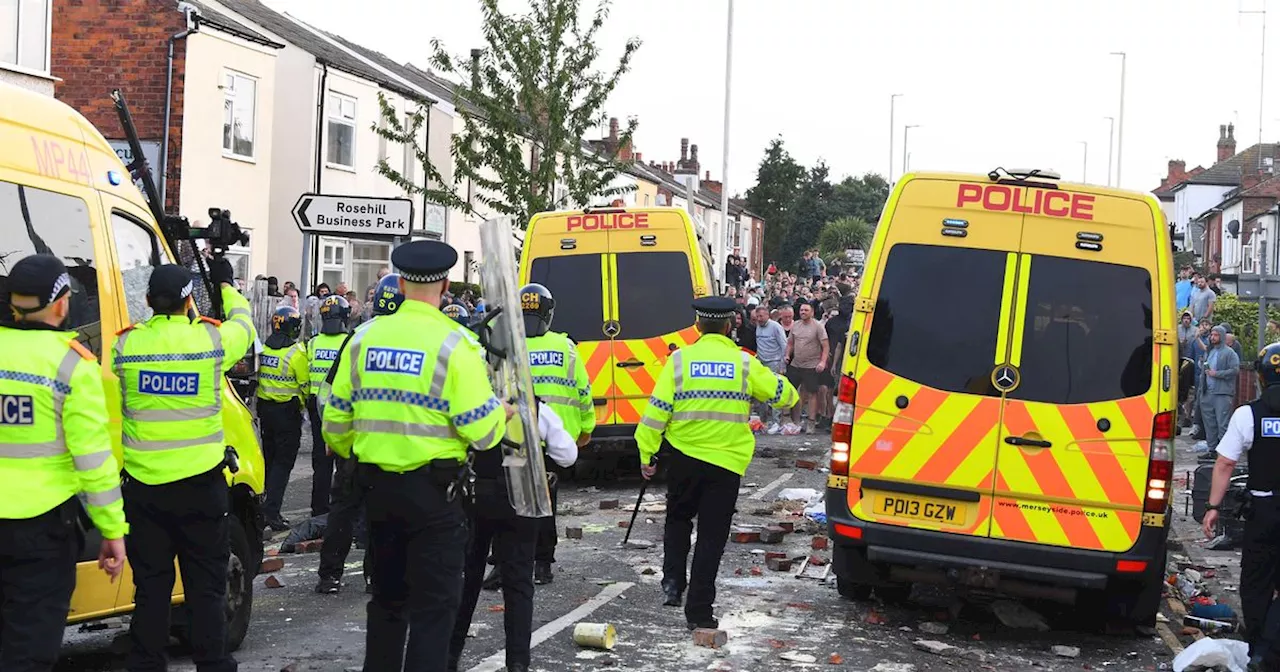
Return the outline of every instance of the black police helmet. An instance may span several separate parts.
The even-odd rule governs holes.
[[[1280,341],[1266,346],[1259,352],[1258,358],[1255,362],[1255,369],[1262,387],[1280,384]]]
[[[321,334],[338,334],[346,332],[348,321],[351,311],[348,301],[343,297],[336,295],[330,295],[324,299],[320,306],[319,311],[321,319]]]
[[[283,335],[292,341],[299,336],[302,326],[301,314],[297,309],[291,306],[281,306],[274,311],[271,320],[272,335]]]
[[[371,313],[376,316],[394,314],[404,301],[404,296],[399,287],[400,275],[393,273],[385,276],[380,280],[374,291],[374,304]]]
[[[452,303],[441,308],[442,313],[461,324],[467,327],[470,315],[463,305],[458,303]]]
[[[554,316],[555,301],[550,291],[543,285],[536,283],[531,283],[520,289],[521,306],[524,317],[526,335],[531,337],[543,335],[549,330]]]

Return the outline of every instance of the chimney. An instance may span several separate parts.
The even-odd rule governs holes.
[[[700,167],[698,159],[698,146],[694,143],[690,148],[689,169],[696,175]]]
[[[689,138],[681,138],[681,144],[680,163],[684,163],[688,159],[689,143]]]
[[[619,136],[619,123],[617,118],[611,117],[609,121],[609,139],[615,146]]]
[[[634,155],[635,163],[643,165],[642,153],[636,152]]]
[[[705,181],[709,181],[711,180],[710,176],[710,172],[708,169],[705,173]]]
[[[1236,154],[1236,143],[1234,137],[1234,123],[1227,125],[1220,125],[1220,138],[1217,145],[1217,162],[1221,162],[1231,158]]]

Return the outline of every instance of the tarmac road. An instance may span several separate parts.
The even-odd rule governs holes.
[[[1172,653],[1160,637],[1115,637],[1091,632],[1096,624],[1065,606],[1025,603],[1048,621],[1050,632],[1005,627],[991,612],[988,599],[961,600],[950,590],[918,585],[908,604],[856,603],[839,598],[832,580],[800,578],[766,569],[762,552],[781,550],[793,555],[830,559],[830,551],[811,551],[811,539],[823,529],[783,509],[775,497],[783,488],[825,488],[825,472],[795,467],[797,458],[822,464],[827,444],[820,436],[762,437],[738,504],[737,524],[792,521],[797,529],[777,545],[730,543],[721,566],[717,612],[730,641],[718,651],[694,646],[680,610],[662,607],[658,584],[661,574],[662,486],[650,490],[656,498],[638,518],[632,539],[653,542],[651,550],[619,549],[640,481],[626,478],[606,484],[566,483],[561,490],[561,533],[555,582],[538,588],[535,613],[534,670],[788,670],[809,667],[884,672],[926,672],[942,670],[1100,670],[1129,671],[1169,669]],[[343,592],[335,596],[314,594],[318,554],[285,555],[285,569],[273,574],[284,586],[268,590],[258,576],[252,629],[237,657],[244,671],[341,671],[359,668],[363,654],[365,597],[360,572],[361,551],[353,551]],[[123,656],[111,651],[112,641],[125,632],[124,620],[115,620],[106,629],[87,633],[69,628],[61,672],[123,669]],[[501,594],[485,592],[482,597],[461,669],[477,671],[502,669]],[[612,653],[580,648],[571,641],[574,622],[613,623],[620,638]],[[286,511],[305,509],[311,482],[308,433],[304,430],[304,446],[286,498]],[[956,648],[934,653],[917,648],[919,639],[936,641]],[[582,541],[562,538],[567,526],[584,528]],[[172,671],[194,670],[177,649]],[[1076,658],[1054,654],[1054,645],[1078,648]],[[601,509],[601,500],[618,500],[617,509]]]

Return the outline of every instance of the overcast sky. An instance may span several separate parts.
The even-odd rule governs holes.
[[[1214,162],[1219,125],[1234,121],[1240,151],[1259,138],[1259,76],[1262,16],[1237,11],[1263,9],[1265,0],[739,0],[735,4],[733,77],[729,185],[735,193],[753,185],[757,165],[769,140],[780,135],[793,155],[807,165],[824,158],[836,177],[889,170],[890,94],[899,93],[894,134],[894,175],[902,173],[903,124],[919,124],[909,132],[910,168],[985,172],[997,166],[1050,168],[1075,181],[1081,178],[1085,140],[1088,144],[1088,182],[1107,182],[1108,116],[1119,116],[1121,58],[1108,52],[1128,52],[1122,187],[1145,190],[1156,188],[1170,159],[1186,159],[1189,168]],[[647,160],[677,160],[682,136],[699,145],[699,161],[717,177],[721,174],[726,13],[728,0],[616,0],[603,32],[601,68],[611,67],[626,37],[637,36],[645,42],[607,107],[611,116],[639,118],[636,147]],[[265,0],[269,5],[404,61],[426,65],[430,38],[439,37],[454,54],[483,46],[477,0]],[[1280,3],[1271,0],[1267,73],[1272,73],[1263,124],[1266,142],[1280,141]],[[519,11],[527,0],[503,0],[504,6]]]

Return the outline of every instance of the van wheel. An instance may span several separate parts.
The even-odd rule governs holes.
[[[867,584],[856,583],[851,580],[837,577],[837,589],[840,596],[855,601],[867,601],[871,599],[873,587]]]
[[[882,601],[887,604],[900,604],[905,603],[909,600],[912,590],[912,583],[887,583],[875,587],[875,595]]]
[[[252,611],[253,595],[253,579],[257,572],[257,566],[252,564],[254,558],[243,523],[232,513],[228,517],[229,528],[230,554],[228,561],[226,603],[227,631],[227,651],[233,652],[239,649],[247,635]],[[172,633],[184,648],[190,648],[190,614],[185,604],[175,606],[171,615]]]

